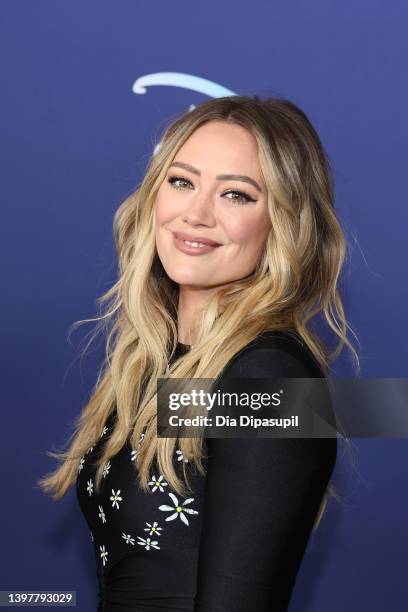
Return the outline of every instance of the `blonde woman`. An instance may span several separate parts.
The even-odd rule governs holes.
[[[177,118],[166,130],[139,188],[122,203],[114,218],[114,234],[119,263],[118,281],[100,300],[106,309],[97,320],[108,327],[106,357],[91,398],[78,418],[68,451],[49,454],[62,460],[60,467],[39,481],[44,490],[59,500],[73,484],[92,536],[100,587],[98,609],[110,612],[128,611],[261,612],[287,610],[294,584],[310,536],[321,518],[327,499],[334,490],[330,482],[338,446],[335,438],[270,439],[162,438],[157,436],[157,377],[209,378],[325,377],[345,344],[358,357],[347,337],[348,326],[337,286],[346,251],[345,239],[334,209],[332,179],[328,160],[315,129],[298,106],[284,99],[235,96],[209,100]],[[321,315],[339,341],[332,353],[309,324],[314,315]]]

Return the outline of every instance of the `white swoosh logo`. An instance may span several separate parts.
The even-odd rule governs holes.
[[[202,93],[214,98],[226,96],[232,96],[237,95],[233,91],[215,82],[190,74],[174,72],[162,72],[144,75],[138,78],[134,83],[131,90],[136,94],[146,94],[146,87],[161,85],[178,87]]]

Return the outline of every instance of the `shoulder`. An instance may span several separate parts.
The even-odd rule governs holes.
[[[321,378],[324,374],[315,357],[297,332],[293,331],[265,331],[237,353],[227,365],[223,373],[224,377],[284,377],[299,377]]]
[[[206,442],[209,453],[213,460],[218,457],[221,465],[233,465],[240,468],[241,475],[248,469],[248,478],[251,479],[256,470],[267,478],[272,465],[276,465],[278,472],[289,469],[291,479],[294,473],[306,475],[316,474],[316,470],[322,470],[326,473],[325,480],[326,485],[335,464],[337,455],[337,441],[335,437],[324,438],[314,437],[308,438],[294,437],[278,438],[280,437],[244,437],[207,437]],[[265,331],[237,353],[227,365],[217,382],[217,389],[229,388],[227,379],[258,378],[325,378],[324,374],[310,350],[296,332]],[[333,419],[331,403],[328,407],[328,419]]]

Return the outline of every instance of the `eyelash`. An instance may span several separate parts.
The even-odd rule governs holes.
[[[244,192],[236,190],[231,190],[222,194],[225,195],[232,193],[237,194],[241,197],[232,199],[233,202],[239,205],[245,205],[250,202],[254,202],[258,201],[252,198]],[[182,177],[176,176],[170,176],[168,179],[168,183],[175,189],[183,189],[183,187],[177,186],[175,184],[176,181],[182,181],[188,183],[192,185],[191,181]]]

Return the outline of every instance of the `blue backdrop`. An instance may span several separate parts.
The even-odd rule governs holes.
[[[80,612],[95,609],[96,576],[90,534],[79,509],[73,488],[62,502],[55,503],[36,488],[35,481],[55,464],[44,451],[64,442],[93,385],[103,348],[101,343],[82,361],[78,358],[79,341],[91,327],[81,327],[68,343],[66,337],[71,322],[94,315],[95,299],[110,286],[116,269],[111,230],[114,211],[142,178],[148,159],[166,124],[182,110],[225,93],[286,96],[303,108],[317,129],[330,156],[335,173],[338,211],[351,243],[345,300],[348,316],[362,344],[362,377],[407,377],[407,153],[407,5],[401,1],[364,0],[346,3],[260,0],[252,5],[238,0],[199,3],[90,0],[3,0],[0,31],[2,88],[1,137],[2,286],[1,321],[2,425],[1,429],[2,471],[0,589],[76,589]],[[294,593],[290,612],[402,611],[407,609],[408,440],[354,439],[356,470],[351,471],[349,459],[340,456],[333,479],[345,502],[331,506],[307,550]]]

